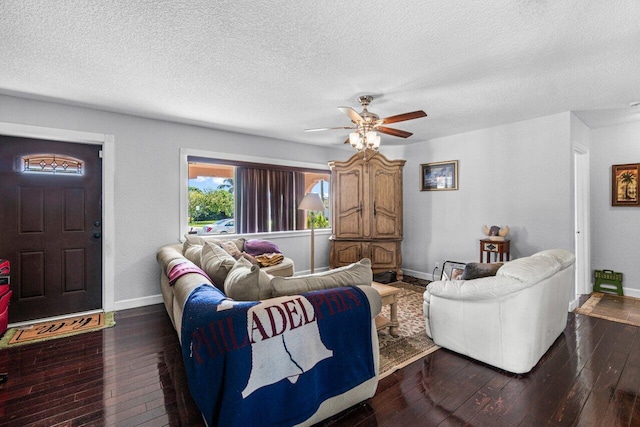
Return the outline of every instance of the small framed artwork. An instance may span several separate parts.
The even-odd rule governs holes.
[[[640,164],[636,163],[632,164],[612,165],[612,206],[640,206],[640,202],[638,196],[638,177]]]
[[[457,159],[452,161],[437,162],[431,163],[421,164],[420,167],[421,191],[457,190],[458,190],[458,163]]]

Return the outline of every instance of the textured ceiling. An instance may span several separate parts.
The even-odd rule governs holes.
[[[348,131],[304,132],[305,128],[349,126],[349,119],[337,110],[337,106],[351,106],[360,111],[356,96],[374,94],[370,110],[384,117],[423,108],[429,117],[392,125],[415,134],[405,142],[416,142],[477,129],[572,110],[591,127],[640,119],[640,107],[631,110],[629,103],[640,100],[640,0],[490,0],[471,2],[409,0],[401,2],[352,0],[340,2],[165,0],[54,1],[4,0],[0,3],[0,93],[60,102],[312,144],[342,144]],[[396,144],[406,140],[383,135],[383,144]]]

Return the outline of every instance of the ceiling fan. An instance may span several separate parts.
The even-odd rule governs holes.
[[[351,143],[355,149],[354,138],[358,137],[366,142],[367,135],[371,132],[378,132],[402,138],[406,138],[412,135],[412,133],[397,129],[385,126],[385,125],[419,118],[428,116],[425,112],[421,110],[392,116],[380,119],[377,114],[370,112],[367,108],[373,99],[371,95],[358,96],[358,100],[363,107],[363,111],[360,114],[350,107],[338,107],[339,110],[348,116],[351,120],[353,126],[344,126],[327,128],[307,129],[305,131],[320,131],[342,129],[353,129],[357,131],[352,133],[345,143]],[[370,148],[377,149],[377,147],[366,147],[366,143],[364,148]],[[379,136],[376,144],[379,146]],[[375,134],[371,137],[375,137]]]

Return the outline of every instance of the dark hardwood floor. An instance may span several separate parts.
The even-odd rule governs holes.
[[[539,426],[543,425],[616,426],[640,425],[640,335],[637,327],[570,313],[567,328],[540,362],[528,375],[516,375],[504,372],[441,349],[382,380],[374,398],[324,422],[325,426],[431,426],[470,425]],[[115,328],[0,351],[0,372],[9,372],[9,381],[0,386],[0,426],[166,426],[204,426],[188,390],[177,337],[162,305],[117,312]]]

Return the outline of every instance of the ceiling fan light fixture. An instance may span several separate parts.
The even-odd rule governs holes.
[[[367,148],[375,150],[379,150],[378,149],[380,145],[381,138],[377,134],[377,133],[373,131],[368,131],[365,135],[366,144]]]
[[[349,134],[349,139],[350,145],[355,149],[360,149],[357,147],[362,145],[360,134],[356,132],[354,132]]]

